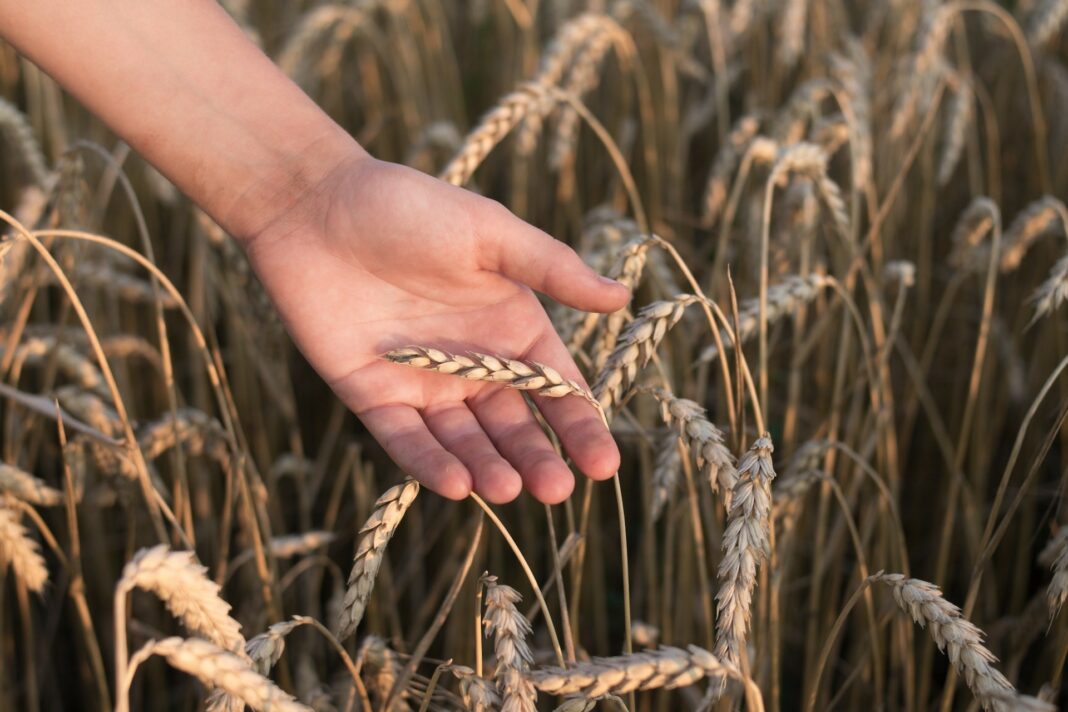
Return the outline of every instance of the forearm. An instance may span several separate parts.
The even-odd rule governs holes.
[[[259,50],[213,0],[0,0],[0,33],[102,119],[221,224],[240,239],[253,236],[277,216],[287,212],[340,163],[363,151]]]

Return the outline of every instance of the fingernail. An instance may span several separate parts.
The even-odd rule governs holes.
[[[625,286],[616,280],[612,279],[608,277],[599,275],[598,280],[602,283],[606,285],[617,286]]]

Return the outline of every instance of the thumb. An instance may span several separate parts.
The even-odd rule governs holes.
[[[572,248],[516,217],[506,210],[492,211],[496,215],[491,219],[495,224],[483,233],[496,242],[497,269],[505,276],[544,294],[561,303],[579,310],[595,312],[612,312],[624,308],[630,299],[630,290],[618,282],[600,275],[587,265]]]

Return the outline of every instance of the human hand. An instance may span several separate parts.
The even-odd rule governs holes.
[[[399,165],[376,161],[355,146],[326,177],[303,194],[302,200],[245,239],[249,257],[300,350],[403,470],[439,494],[459,500],[473,490],[496,504],[511,501],[524,486],[540,501],[557,504],[573,491],[573,478],[520,393],[500,386],[405,368],[379,359],[386,350],[411,344],[435,346],[455,352],[476,351],[541,362],[582,383],[582,377],[531,289],[581,310],[607,312],[622,308],[630,297],[626,287],[599,277],[568,247],[518,219],[499,204]],[[606,479],[618,469],[619,451],[595,410],[580,399],[534,397],[537,406],[578,468],[593,479]]]

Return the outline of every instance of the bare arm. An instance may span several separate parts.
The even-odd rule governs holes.
[[[382,362],[377,355],[392,348],[414,343],[533,359],[553,365],[568,378],[582,378],[531,290],[538,290],[570,306],[591,311],[613,311],[627,303],[627,289],[601,279],[569,248],[518,219],[500,205],[403,167],[374,160],[267,59],[213,1],[203,0],[0,0],[0,33],[82,101],[246,246],[251,260],[300,350],[402,468],[444,496],[460,498],[474,489],[495,503],[513,499],[524,486],[544,502],[559,502],[572,491],[573,478],[520,395],[495,385],[463,381]],[[576,399],[534,399],[577,466],[592,478],[607,478],[618,468],[619,451],[590,406]]]

